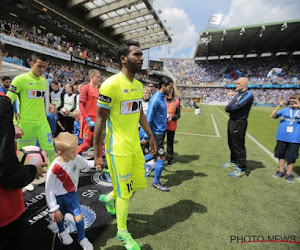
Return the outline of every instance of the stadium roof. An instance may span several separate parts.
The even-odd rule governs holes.
[[[88,33],[99,38],[106,44],[114,48],[124,41],[129,40],[135,40],[140,42],[142,49],[145,49],[166,44],[171,43],[172,39],[149,0],[50,0],[4,0],[7,2],[22,2],[32,6],[64,22],[69,25],[77,26],[78,30],[83,33]]]
[[[212,30],[206,30],[202,31],[194,54],[194,58],[213,57],[219,57],[223,55],[227,55],[231,56],[236,55],[260,54],[263,53],[292,52],[300,50],[300,20],[292,20],[286,21],[254,25]]]

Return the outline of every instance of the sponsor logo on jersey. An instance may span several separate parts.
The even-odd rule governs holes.
[[[139,91],[140,93],[141,91],[141,89],[139,85],[137,85],[137,87]]]
[[[122,101],[121,104],[121,114],[128,114],[139,113],[141,109],[142,105],[142,100],[140,99],[135,99],[137,100]]]
[[[12,92],[16,92],[17,91],[17,87],[12,85],[10,85],[9,90],[14,91]]]
[[[47,142],[48,144],[53,143],[52,139],[53,139],[52,137],[52,133],[48,133],[46,134],[47,138]]]
[[[32,85],[35,84],[30,82],[26,84],[30,86]]]
[[[37,90],[27,90],[27,98],[34,99],[43,99],[45,95],[45,91]]]
[[[122,89],[121,93],[129,93],[129,90],[127,89]]]
[[[100,93],[98,99],[102,101],[107,103],[111,103],[111,98],[101,94]]]
[[[73,172],[76,172],[77,168],[77,165],[75,164],[73,164],[73,169],[72,167]]]

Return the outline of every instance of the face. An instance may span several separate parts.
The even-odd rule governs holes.
[[[55,114],[57,111],[57,107],[53,107],[50,109],[50,113]]]
[[[295,98],[296,99],[290,99],[290,104],[291,102],[290,106],[291,108],[296,109],[300,108],[300,100]]]
[[[6,80],[2,82],[4,89],[9,89],[9,88],[11,84],[11,80],[9,79]]]
[[[166,86],[164,85],[162,85],[162,93],[166,96],[167,96],[171,93],[172,93],[174,86],[173,82],[172,84],[171,82],[170,84]]]
[[[78,115],[76,116],[74,116],[74,118],[76,121],[80,121],[80,116]]]
[[[72,94],[73,92],[73,90],[71,86],[67,85],[66,87],[66,91],[68,94]]]
[[[174,90],[174,88],[167,96],[168,99],[172,99],[172,95]]]
[[[74,93],[78,91],[78,85],[74,85],[73,88]]]
[[[130,51],[127,57],[123,56],[121,57],[122,61],[122,63],[129,71],[130,72],[134,74],[140,71],[142,71],[141,70],[143,63],[143,54],[141,49],[137,46],[131,45],[130,47]]]
[[[153,84],[149,84],[148,86],[150,89],[152,93],[155,89],[155,86]]]
[[[61,156],[65,161],[74,160],[77,155],[77,147],[79,147],[75,144],[73,144],[71,148],[72,149],[66,150],[63,152],[60,151],[60,154]]]
[[[145,90],[144,90],[143,94],[143,98],[146,100],[150,99],[150,95],[149,91]]]
[[[246,90],[247,90],[248,84],[244,79],[240,78],[239,78],[236,83],[236,91],[238,92],[242,92]]]
[[[53,83],[51,83],[51,88],[55,91],[57,91],[59,89],[59,85],[57,85]]]
[[[94,75],[93,75],[90,77],[91,81],[92,82],[96,84],[94,85],[96,85],[100,84],[101,78],[101,76],[99,72],[98,72]]]
[[[31,67],[31,71],[34,75],[38,77],[42,76],[46,68],[47,64],[47,62],[45,61],[43,61],[39,59],[35,62],[31,61],[30,63]]]

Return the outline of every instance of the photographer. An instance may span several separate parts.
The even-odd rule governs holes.
[[[289,97],[289,101],[285,100],[281,100],[279,106],[271,113],[270,118],[276,118],[281,117],[279,125],[276,136],[277,144],[275,148],[275,157],[279,159],[279,170],[272,176],[278,179],[285,176],[287,183],[294,183],[293,177],[291,176],[294,166],[295,162],[299,155],[300,131],[300,93],[296,93]],[[287,161],[287,170],[285,173],[284,165]],[[283,105],[288,105],[290,106],[279,110]]]

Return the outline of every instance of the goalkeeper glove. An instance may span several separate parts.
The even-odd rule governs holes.
[[[90,119],[92,118],[88,117],[87,116],[86,120],[90,129],[91,132],[94,132],[95,122]]]

